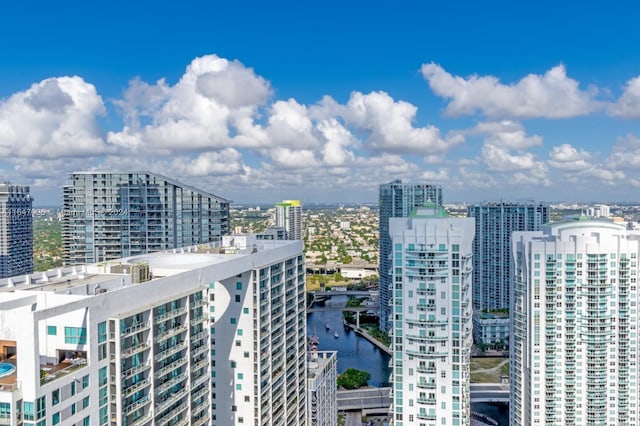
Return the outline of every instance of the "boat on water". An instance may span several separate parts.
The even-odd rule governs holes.
[[[331,328],[329,324],[330,323],[325,323],[325,329],[328,330]]]
[[[339,336],[338,332],[336,331],[335,330],[333,334],[334,338],[338,338]]]

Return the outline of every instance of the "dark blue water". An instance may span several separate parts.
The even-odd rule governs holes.
[[[324,311],[307,314],[307,335],[317,335],[319,339],[318,350],[337,350],[337,365],[338,375],[348,368],[354,368],[366,371],[372,374],[368,385],[375,386],[389,386],[389,376],[391,372],[389,365],[390,357],[368,341],[343,326],[342,311]],[[325,302],[324,307],[343,307],[346,303],[348,296],[333,296]],[[338,339],[332,335],[336,331],[339,335]],[[329,324],[330,330],[325,329],[325,324]]]
[[[492,418],[498,422],[499,426],[507,426],[509,423],[509,417],[508,406],[504,405],[496,405],[488,403],[471,403],[471,410],[483,414]]]

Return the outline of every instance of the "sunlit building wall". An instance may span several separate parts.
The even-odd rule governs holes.
[[[457,425],[470,425],[470,351],[472,343],[472,308],[471,304],[472,264],[472,244],[474,233],[474,218],[450,218],[441,207],[416,208],[408,218],[390,218],[389,231],[392,249],[390,273],[393,285],[392,310],[392,342],[393,424],[397,426]]]

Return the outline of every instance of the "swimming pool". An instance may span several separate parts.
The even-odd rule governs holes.
[[[0,377],[4,377],[13,374],[15,371],[15,366],[9,363],[0,362]]]

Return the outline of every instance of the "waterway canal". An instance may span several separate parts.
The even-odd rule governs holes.
[[[364,338],[343,326],[342,311],[329,311],[313,312],[307,315],[307,334],[319,336],[318,350],[336,350],[338,363],[337,367],[339,375],[348,368],[354,368],[369,372],[371,377],[368,383],[372,386],[389,386],[389,376],[391,372],[389,365],[389,356],[380,350]],[[333,296],[325,302],[324,307],[344,307],[349,296]],[[334,332],[338,332],[338,337],[334,338]],[[329,324],[329,329],[326,329],[325,324]]]
[[[391,370],[389,366],[390,357],[364,338],[349,330],[344,327],[342,312],[337,310],[329,310],[309,313],[307,317],[307,335],[317,335],[319,339],[318,350],[336,350],[338,362],[337,369],[339,374],[343,372],[348,368],[354,368],[366,371],[372,375],[368,385],[379,387],[384,386],[390,386],[389,377]],[[500,426],[508,425],[508,410],[504,407],[500,407],[490,404],[472,404],[472,410],[485,414],[497,420]],[[324,307],[344,307],[349,296],[333,296],[325,302]],[[334,332],[338,332],[338,338],[333,337]],[[325,324],[329,325],[329,329],[325,328]]]

